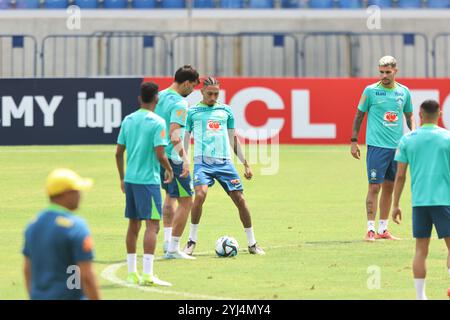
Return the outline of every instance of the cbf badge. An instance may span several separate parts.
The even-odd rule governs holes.
[[[370,172],[371,180],[376,180],[377,178],[377,170],[375,169],[371,169]]]

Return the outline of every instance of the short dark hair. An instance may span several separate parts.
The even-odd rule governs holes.
[[[186,81],[199,83],[199,73],[190,65],[183,65],[185,66],[179,68],[176,72],[174,78],[175,82],[180,84]]]
[[[434,100],[427,100],[423,102],[420,107],[426,114],[430,115],[434,115],[440,111],[440,107],[438,102]]]
[[[155,97],[158,93],[158,86],[156,83],[152,82],[145,82],[141,84],[140,91],[141,101],[144,103],[150,103],[154,101]]]

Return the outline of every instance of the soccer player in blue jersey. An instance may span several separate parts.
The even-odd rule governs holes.
[[[374,241],[378,239],[398,240],[388,230],[388,221],[392,200],[392,195],[397,167],[397,163],[394,159],[396,149],[403,134],[403,114],[410,130],[414,130],[413,108],[409,89],[395,80],[397,69],[395,57],[389,56],[384,56],[379,61],[378,67],[380,75],[380,81],[366,87],[360,100],[354,121],[351,140],[351,153],[354,158],[360,159],[360,151],[357,141],[360,128],[365,115],[367,112],[367,130],[366,134],[367,154],[366,162],[369,186],[366,198],[367,228],[366,241]],[[381,189],[381,194],[379,202],[380,216],[378,232],[375,234],[375,219],[378,206],[378,196]]]
[[[402,214],[399,203],[405,182],[408,165],[410,166],[412,197],[412,207],[413,235],[416,240],[416,250],[413,262],[413,273],[417,300],[426,300],[425,286],[426,270],[426,261],[433,224],[435,226],[439,239],[444,238],[448,250],[447,261],[447,268],[450,276],[450,132],[438,126],[438,120],[441,114],[438,102],[433,100],[427,100],[422,103],[420,109],[421,127],[415,131],[407,134],[400,140],[395,159],[399,163],[394,188],[394,196],[392,216],[394,222],[401,223]]]
[[[165,124],[163,119],[154,113],[154,109],[158,101],[158,86],[151,82],[144,82],[140,88],[140,109],[126,116],[123,120],[117,142],[116,162],[121,184],[121,188],[126,197],[125,217],[129,219],[129,224],[126,239],[128,271],[127,282],[134,284],[140,284],[145,286],[152,285],[171,286],[171,284],[157,278],[153,272],[154,253],[162,210],[160,164],[166,169],[164,179],[166,184],[172,181],[173,173],[165,153],[165,146],[167,145]],[[146,227],[144,238],[143,270],[142,277],[137,273],[137,265],[136,244],[142,221],[145,221]],[[124,156],[125,150],[127,154],[126,171],[124,174]]]
[[[169,141],[165,151],[174,173],[174,178],[172,182],[163,184],[163,188],[166,193],[163,210],[164,236],[164,258],[171,259],[194,259],[180,251],[179,244],[180,238],[184,230],[192,204],[192,200],[193,190],[191,177],[189,173],[190,162],[185,152],[183,145],[183,141],[188,107],[188,103],[185,97],[192,93],[195,87],[199,82],[199,74],[191,65],[185,65],[177,70],[174,77],[174,81],[170,87],[160,92],[159,97],[159,101],[154,112],[162,117],[165,121],[166,128],[169,133]],[[164,175],[165,169],[161,166],[161,175]]]
[[[24,269],[26,288],[31,299],[44,300],[76,300],[85,299],[96,300],[100,298],[99,290],[92,264],[93,256],[93,246],[90,233],[84,220],[74,215],[74,211],[79,207],[81,191],[90,189],[93,183],[91,179],[81,177],[73,171],[68,169],[56,169],[49,174],[46,183],[46,190],[50,200],[50,204],[47,209],[43,210],[27,228],[25,234],[25,241],[23,252],[25,258]]]
[[[231,108],[227,105],[216,102],[219,95],[219,82],[214,77],[207,77],[203,83],[202,91],[203,100],[189,110],[186,125],[185,147],[186,151],[190,143],[191,132],[194,138],[194,178],[195,198],[191,213],[191,224],[189,240],[183,251],[192,256],[197,240],[198,226],[202,212],[202,208],[209,188],[217,180],[228,194],[238,209],[241,221],[244,227],[248,242],[248,249],[251,254],[265,255],[264,250],[258,246],[253,231],[250,213],[243,195],[243,188],[240,177],[231,161],[230,146],[243,164],[245,169],[244,177],[249,180],[254,176],[249,165],[242,152],[240,144],[235,132],[234,118]]]

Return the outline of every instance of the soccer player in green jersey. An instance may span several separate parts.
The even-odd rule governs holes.
[[[191,132],[194,138],[194,178],[195,198],[191,213],[191,224],[189,240],[183,252],[192,255],[197,241],[198,226],[202,212],[202,208],[209,188],[217,180],[228,194],[238,209],[241,221],[244,227],[248,242],[248,249],[251,254],[265,255],[264,250],[258,246],[253,231],[250,213],[243,195],[243,187],[239,175],[231,161],[230,146],[243,164],[245,169],[244,177],[249,180],[254,176],[249,165],[242,152],[240,144],[235,132],[234,117],[230,107],[217,102],[219,94],[219,83],[215,78],[209,77],[203,83],[202,91],[203,100],[189,110],[186,123],[185,150],[189,148]]]
[[[180,251],[179,246],[180,239],[185,227],[192,204],[193,187],[189,171],[190,162],[185,153],[183,145],[183,140],[187,115],[188,103],[185,97],[192,93],[195,87],[199,82],[199,74],[191,65],[185,65],[177,70],[175,74],[174,81],[170,87],[159,93],[159,101],[154,112],[162,117],[165,121],[166,128],[169,133],[169,140],[166,150],[166,154],[169,160],[170,165],[174,173],[174,179],[169,183],[163,183],[162,186],[166,193],[163,210],[164,236],[164,249],[165,253],[164,258],[171,259],[195,259]],[[161,166],[161,177],[165,172],[165,168]],[[175,210],[176,202],[178,205]]]
[[[164,183],[170,183],[173,178],[173,172],[165,154],[166,138],[166,127],[163,119],[154,113],[154,109],[158,101],[158,87],[155,83],[147,82],[141,85],[140,104],[140,109],[126,116],[122,123],[117,142],[116,163],[120,178],[122,192],[125,193],[126,199],[125,217],[129,219],[129,224],[126,239],[128,271],[127,281],[133,284],[170,286],[170,283],[160,280],[153,274],[154,253],[162,210],[160,163],[165,169]],[[143,272],[140,278],[136,266],[136,244],[142,220],[146,222],[146,229],[144,239]],[[124,175],[124,153],[126,149],[127,154],[126,171]]]
[[[369,186],[366,198],[367,228],[366,241],[374,241],[378,239],[398,240],[388,230],[388,221],[392,200],[392,195],[397,165],[394,159],[397,146],[403,134],[403,113],[409,130],[414,130],[413,108],[409,89],[403,85],[395,81],[397,70],[395,57],[389,56],[384,56],[379,61],[378,67],[380,75],[380,81],[366,87],[360,100],[354,121],[351,140],[351,153],[354,158],[360,159],[360,150],[358,146],[357,139],[364,116],[367,112],[367,130],[366,134],[367,154],[366,162]],[[378,232],[375,234],[375,219],[378,206],[378,196],[381,189],[381,194],[379,202],[380,216]]]
[[[392,216],[394,222],[400,223],[402,216],[402,212],[399,206],[400,199],[405,182],[408,164],[410,167],[412,198],[413,235],[416,240],[416,250],[413,262],[413,272],[417,300],[426,300],[425,286],[426,270],[426,261],[431,236],[432,226],[435,226],[439,239],[444,238],[448,251],[447,262],[448,272],[450,276],[450,132],[438,126],[438,120],[441,114],[438,102],[433,100],[428,100],[423,102],[420,108],[420,115],[422,126],[415,131],[407,134],[400,141],[395,158],[398,163],[398,167],[394,189],[394,198]]]

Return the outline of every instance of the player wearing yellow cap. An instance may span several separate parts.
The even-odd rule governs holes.
[[[92,264],[93,256],[93,245],[89,230],[84,220],[74,215],[73,211],[79,207],[80,199],[80,192],[91,188],[94,182],[90,179],[81,177],[73,171],[68,169],[57,169],[48,174],[46,185],[46,190],[50,200],[50,204],[48,208],[39,213],[38,217],[27,227],[25,234],[25,242],[23,253],[25,258],[24,269],[27,290],[31,299],[69,299],[74,300],[87,298],[93,300],[100,299],[98,286]]]

